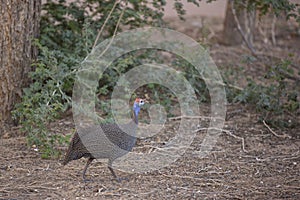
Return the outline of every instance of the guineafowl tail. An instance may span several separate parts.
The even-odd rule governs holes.
[[[81,141],[81,140],[77,132],[76,131],[71,141],[67,151],[64,159],[62,163],[62,165],[66,165],[70,161],[79,159],[83,157],[88,157],[92,158],[92,156],[85,147]]]

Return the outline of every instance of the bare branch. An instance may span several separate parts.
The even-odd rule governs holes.
[[[234,17],[234,19],[236,23],[238,29],[243,39],[243,40],[246,44],[254,56],[255,54],[256,56],[256,52],[252,45],[247,39],[243,30],[242,29],[236,13],[236,11],[234,7],[234,1],[230,1],[231,5],[232,13]]]
[[[245,148],[245,143],[244,138],[234,135],[231,131],[227,130],[214,127],[211,127],[207,128],[200,128],[194,131],[195,132],[201,131],[204,130],[211,130],[209,129],[217,130],[221,131],[237,139],[241,140],[242,144],[242,147],[243,151],[247,153],[248,152]]]
[[[110,18],[112,13],[115,9],[116,5],[120,2],[116,1],[115,2],[110,12],[109,13],[108,17],[105,19],[104,23],[101,28],[100,31],[99,31],[95,41],[92,49],[94,49],[96,46],[98,42],[99,38],[103,31],[105,26]]]
[[[217,117],[201,116],[191,116],[181,115],[183,116],[172,117],[168,118],[169,121],[174,120],[179,120],[184,118],[187,119],[196,119],[211,120],[223,120],[225,119],[221,117]]]
[[[275,31],[275,27],[277,19],[276,15],[274,14],[272,21],[271,31],[272,41],[273,45],[276,45],[276,40]]]
[[[288,134],[279,135],[274,131],[270,128],[270,127],[265,121],[264,119],[263,122],[263,123],[268,130],[274,135],[277,137],[283,138],[287,138],[291,139],[291,136],[287,135]]]
[[[211,120],[212,118],[213,117],[203,116],[187,116],[184,115],[180,116],[167,118],[170,120],[178,120],[183,118],[194,119],[206,119]]]

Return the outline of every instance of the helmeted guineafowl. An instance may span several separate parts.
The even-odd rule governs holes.
[[[65,156],[64,160],[62,164],[65,165],[70,161],[79,159],[83,157],[89,158],[88,159],[83,171],[83,178],[84,182],[86,179],[85,175],[88,167],[93,160],[98,158],[101,159],[108,159],[108,167],[112,174],[115,179],[119,181],[121,180],[116,175],[112,167],[112,162],[116,159],[122,156],[131,151],[136,141],[136,137],[134,137],[138,122],[138,115],[140,111],[140,107],[145,104],[145,100],[138,98],[134,101],[133,110],[133,120],[127,124],[121,125],[122,129],[116,123],[96,125],[89,128],[84,131],[93,136],[98,137],[94,142],[100,143],[97,152],[90,153],[87,147],[83,145],[82,138],[80,138],[78,132],[75,132]],[[102,132],[99,131],[100,127],[104,131]]]

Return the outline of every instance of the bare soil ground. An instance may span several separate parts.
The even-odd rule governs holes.
[[[58,160],[49,160],[41,159],[39,153],[26,146],[26,139],[17,129],[13,129],[2,137],[0,143],[0,199],[296,199],[300,199],[300,127],[286,130],[275,130],[275,135],[263,124],[258,122],[258,115],[251,106],[235,105],[228,105],[227,112],[231,116],[226,122],[224,129],[230,130],[233,135],[225,132],[218,138],[217,144],[206,158],[199,158],[194,152],[199,149],[206,132],[202,131],[198,132],[196,137],[189,150],[175,162],[169,166],[155,171],[141,174],[130,174],[118,171],[118,175],[130,179],[120,183],[113,180],[105,162],[95,161],[90,167],[87,174],[93,181],[86,183],[82,181],[81,173],[86,161],[84,158],[62,167]],[[240,59],[242,54],[249,54],[248,49],[241,47],[227,47],[219,44],[219,32],[222,27],[221,22],[215,19],[211,19],[207,22],[203,21],[201,23],[214,23],[212,27],[207,27],[208,32],[204,38],[199,18],[191,18],[185,23],[177,21],[172,21],[172,25],[178,30],[210,46],[211,54],[217,65],[235,67],[236,61]],[[287,26],[278,32],[277,47],[267,42],[263,43],[263,39],[257,39],[256,46],[260,51],[265,52],[266,57],[283,58],[291,52],[299,56],[294,56],[293,61],[299,69],[300,59],[300,37],[291,33],[288,29],[293,29]],[[258,64],[247,65],[237,77],[237,85],[243,88],[245,77],[258,77],[264,69]],[[66,134],[72,134],[74,127],[71,117],[57,121],[52,127],[53,131]],[[178,120],[168,121],[165,131],[170,133],[178,124]],[[143,148],[143,141],[138,141],[137,148]],[[205,115],[209,115],[209,111],[203,111]],[[295,118],[299,121],[299,113]],[[243,147],[242,139],[246,145]]]

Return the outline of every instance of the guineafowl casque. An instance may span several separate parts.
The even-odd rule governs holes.
[[[138,122],[138,115],[140,111],[141,106],[144,105],[145,101],[144,99],[137,98],[134,103],[133,108],[133,117],[132,121],[124,125],[123,124],[121,129],[117,124],[113,123],[109,124],[103,124],[91,127],[85,131],[94,136],[100,136],[101,138],[94,139],[100,146],[97,151],[97,153],[90,153],[87,148],[83,145],[82,138],[80,138],[78,132],[75,133],[71,141],[62,164],[65,165],[71,161],[79,159],[83,157],[88,158],[88,159],[83,171],[83,180],[86,181],[86,177],[85,175],[88,167],[94,159],[108,159],[108,167],[112,174],[114,178],[118,181],[122,180],[117,177],[112,167],[113,161],[131,151],[136,141],[136,137],[134,137]],[[99,131],[100,127],[103,130],[102,135]],[[130,135],[125,132],[130,131]]]

